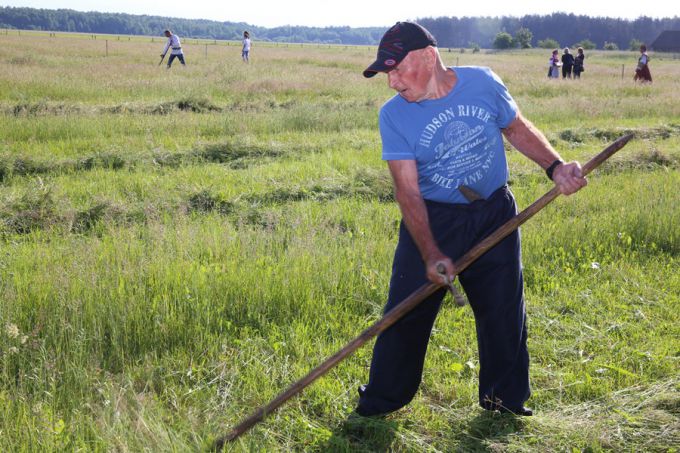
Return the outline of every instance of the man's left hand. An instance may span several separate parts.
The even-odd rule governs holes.
[[[573,161],[575,162],[564,163],[557,166],[553,172],[553,180],[562,194],[567,195],[573,194],[583,187],[587,185],[587,179],[582,174],[580,163]]]

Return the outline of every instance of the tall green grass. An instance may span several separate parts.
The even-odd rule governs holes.
[[[386,294],[399,217],[385,165],[381,162],[376,110],[391,94],[383,78],[364,80],[361,74],[374,49],[254,45],[250,66],[241,63],[237,47],[196,44],[186,44],[188,67],[157,67],[162,42],[111,41],[107,58],[101,40],[0,35],[0,369],[0,448],[4,451],[197,451],[314,367],[380,317]],[[622,133],[635,132],[638,138],[589,177],[590,185],[575,196],[557,200],[522,228],[531,350],[534,418],[525,421],[487,413],[476,407],[476,346],[473,314],[446,303],[431,339],[422,389],[409,407],[383,421],[348,418],[356,401],[355,388],[366,380],[372,350],[363,348],[227,449],[238,451],[674,451],[679,443],[679,248],[680,74],[676,63],[658,54],[652,59],[653,86],[637,86],[631,81],[635,52],[589,53],[581,81],[545,79],[542,50],[474,54],[443,51],[447,63],[490,65],[504,79],[526,115],[543,130],[564,157],[585,161]],[[508,151],[513,189],[522,208],[551,188],[542,171],[515,151]]]

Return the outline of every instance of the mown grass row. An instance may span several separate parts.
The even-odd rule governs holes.
[[[225,105],[219,105],[206,97],[185,97],[180,99],[151,104],[130,102],[109,106],[103,106],[79,104],[56,103],[43,100],[36,102],[23,102],[12,105],[2,106],[5,115],[19,117],[113,114],[128,114],[165,115],[181,112],[201,113],[232,112],[248,114],[261,112],[270,113],[280,110],[289,110],[302,107],[304,103],[292,99],[283,101],[267,100],[236,101]],[[315,102],[322,109],[338,108],[347,109],[360,108],[364,109],[369,108],[374,109],[379,106],[373,101],[339,100],[340,99]]]
[[[391,180],[385,170],[360,169],[342,177],[291,185],[287,184],[262,192],[241,193],[232,198],[212,189],[194,189],[189,193],[165,194],[166,201],[156,197],[157,208],[150,211],[138,203],[125,204],[108,199],[104,193],[89,198],[81,209],[74,209],[72,202],[67,199],[56,200],[52,188],[40,179],[20,194],[14,193],[5,198],[0,214],[2,234],[26,234],[36,230],[53,229],[75,233],[85,233],[94,229],[99,230],[101,222],[121,225],[138,222],[145,223],[154,218],[165,215],[187,215],[217,213],[230,217],[235,224],[258,225],[271,228],[278,221],[271,213],[272,209],[290,202],[309,201],[324,203],[340,198],[357,198],[368,201],[391,202],[393,198]],[[275,152],[270,155],[263,155],[260,150],[249,152],[243,149],[235,151],[227,147],[207,147],[203,152],[189,155],[195,165],[210,163],[227,163],[229,169],[245,169],[249,160],[254,165],[266,165],[267,159],[290,157],[283,152]],[[667,155],[656,151],[617,160],[605,166],[601,171],[606,174],[636,171],[652,172],[677,170],[679,160],[673,155]],[[76,169],[95,170],[98,163],[107,172],[123,169],[125,164],[120,158],[104,155],[86,159]],[[161,167],[175,168],[183,162],[183,155],[155,157],[153,162]],[[36,169],[34,174],[52,174],[56,170]],[[15,172],[20,162],[20,169],[31,168],[22,161],[15,161]],[[511,183],[514,187],[520,176],[526,180],[530,175],[515,175]],[[533,178],[540,180],[544,177],[537,171],[533,171]],[[137,172],[149,170],[133,167],[129,171]],[[170,172],[162,177],[172,179],[174,172]],[[65,171],[62,166],[57,172]]]
[[[0,155],[0,182],[13,177],[66,174],[97,169],[117,170],[162,167],[174,168],[212,163],[226,164],[233,169],[240,169],[259,164],[266,164],[269,159],[292,158],[325,151],[320,146],[298,145],[294,147],[276,143],[265,146],[259,144],[234,141],[205,145],[199,150],[168,152],[159,150],[147,157],[142,152],[132,153],[99,152],[88,156],[81,156],[77,159],[49,159],[41,160],[28,156]],[[623,128],[574,130],[567,129],[554,133],[568,147],[578,146],[594,140],[610,142],[624,135],[632,133],[638,140],[655,141],[663,141],[680,136],[680,125],[671,123],[660,127],[639,129]],[[676,169],[679,160],[671,144],[666,151],[655,148],[651,152],[638,155],[633,158],[619,159],[609,166],[636,168],[648,166],[663,166]]]
[[[360,170],[352,176],[349,184],[345,181],[312,183],[305,187],[295,186],[283,187],[264,193],[240,195],[232,200],[225,199],[222,195],[205,189],[181,196],[176,205],[172,200],[156,200],[161,206],[151,211],[138,204],[126,205],[103,199],[89,201],[89,205],[80,210],[69,207],[67,200],[56,201],[51,187],[47,186],[39,179],[34,187],[18,197],[5,201],[0,211],[0,235],[27,234],[39,230],[63,231],[80,234],[93,230],[100,232],[104,226],[99,223],[117,225],[144,224],[165,215],[188,215],[216,213],[227,216],[236,224],[255,225],[272,228],[280,221],[272,209],[289,202],[312,201],[323,203],[340,198],[357,198],[368,201],[373,200],[381,202],[393,200],[391,182],[387,174]]]

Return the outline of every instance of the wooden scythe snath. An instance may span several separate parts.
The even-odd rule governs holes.
[[[217,439],[213,444],[214,450],[220,451],[226,442],[234,440],[244,433],[291,398],[299,393],[368,341],[387,329],[443,285],[430,282],[423,285],[349,343],[344,347],[276,397],[267,404],[258,408],[251,415],[244,419],[227,434]],[[478,258],[519,227],[557,197],[560,193],[559,189],[555,186],[531,205],[512,218],[454,262],[454,269],[459,273],[463,271]],[[582,168],[582,173],[584,177],[633,139],[634,134],[629,134],[618,139],[589,161]]]

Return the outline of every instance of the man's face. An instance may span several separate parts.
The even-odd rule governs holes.
[[[419,102],[429,98],[430,94],[428,87],[431,80],[433,68],[427,63],[426,52],[430,50],[427,48],[409,52],[405,58],[393,69],[387,73],[389,86],[396,91],[408,102]]]

